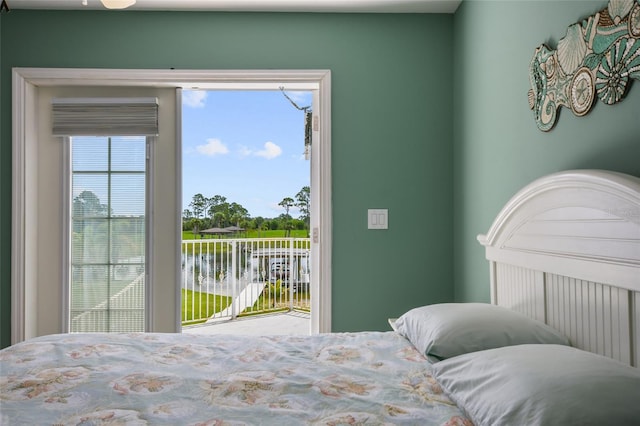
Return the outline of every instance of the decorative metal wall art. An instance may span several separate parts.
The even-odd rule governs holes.
[[[569,26],[565,37],[559,41],[557,50],[552,50],[543,44],[536,49],[529,68],[531,88],[528,93],[529,106],[534,112],[536,124],[541,131],[548,131],[552,129],[557,119],[558,110],[562,105],[571,109],[576,116],[583,116],[589,112],[597,96],[604,104],[612,105],[621,101],[628,92],[632,79],[640,80],[640,0],[610,0],[607,7],[579,23]]]

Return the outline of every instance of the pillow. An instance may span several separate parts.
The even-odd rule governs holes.
[[[545,324],[503,307],[484,303],[447,303],[425,306],[413,309],[401,316],[395,323],[398,332],[405,337],[420,351],[429,358],[436,361],[471,352],[505,346],[533,343],[570,345],[568,339],[563,335]]]
[[[476,426],[525,425],[630,425],[640,423],[640,370],[611,359],[568,346],[532,344],[506,347],[466,354],[433,364],[433,376],[449,396],[470,418]]]

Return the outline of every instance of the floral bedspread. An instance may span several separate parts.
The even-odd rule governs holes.
[[[298,336],[247,337],[223,335],[211,336],[184,334],[73,334],[44,336],[0,350],[0,425],[255,425],[348,425],[472,425],[445,395],[430,374],[430,365],[407,340],[393,332],[364,332]]]

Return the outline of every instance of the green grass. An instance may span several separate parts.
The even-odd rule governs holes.
[[[215,313],[224,310],[231,302],[233,298],[226,296],[222,296],[182,289],[182,313],[183,325],[189,324],[190,325],[204,322]],[[183,320],[185,317],[189,319],[188,321]],[[196,311],[191,310],[196,308]]]
[[[229,238],[284,238],[286,231],[284,230],[274,230],[260,231],[260,233],[256,230],[252,230],[248,231],[244,231],[234,234],[221,235],[219,238],[217,235],[210,235],[204,236],[204,240],[208,239]],[[292,230],[290,236],[294,238],[308,238],[308,230]],[[193,231],[182,231],[182,239],[185,240],[201,239],[200,235],[194,236]]]
[[[182,289],[182,326],[188,326],[203,323],[215,313],[219,312],[225,309],[232,301],[232,297],[214,295],[206,293]],[[251,308],[250,306],[237,316],[247,316],[284,311],[289,311],[288,305],[289,295],[286,289],[281,298],[278,293],[276,306],[267,307],[269,301],[274,301],[273,293],[270,299],[267,294],[263,293]],[[306,292],[296,294],[296,298],[310,303],[310,295]],[[309,312],[308,309],[297,307],[296,310]],[[195,316],[192,309],[197,309]],[[190,320],[184,321],[186,311],[186,317]]]
[[[253,306],[247,308],[238,316],[245,316],[257,314],[281,311],[289,309],[289,291],[285,288],[282,294],[278,293],[274,294],[272,289],[272,293],[268,296],[266,289],[260,296]],[[310,294],[307,292],[300,292],[295,295],[296,300],[305,301],[310,304]],[[268,306],[271,302],[272,306]],[[305,309],[295,308],[298,309],[303,310]]]

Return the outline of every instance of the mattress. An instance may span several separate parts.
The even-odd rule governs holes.
[[[431,364],[403,337],[394,332],[362,332],[358,333],[335,333],[310,336],[255,336],[164,334],[159,333],[117,334],[65,334],[40,337],[0,350],[0,425],[28,424],[99,425],[103,424],[154,425],[232,425],[269,424],[286,425],[312,424],[323,425],[352,424],[471,425],[471,423],[446,395],[431,375]]]

